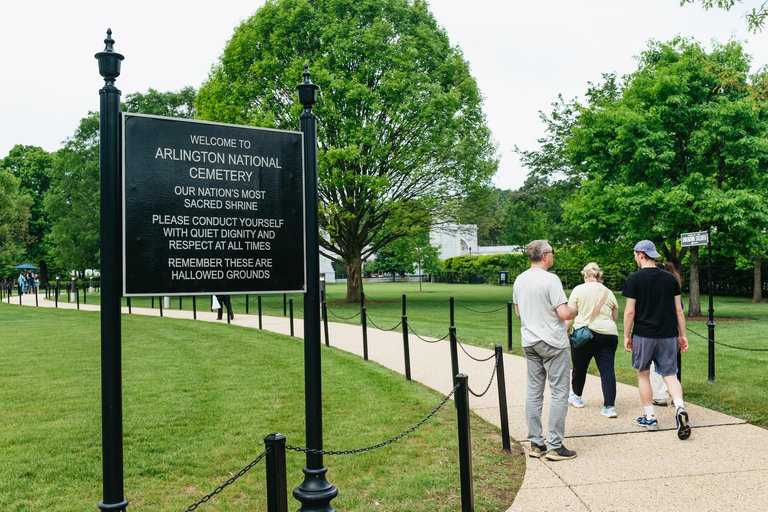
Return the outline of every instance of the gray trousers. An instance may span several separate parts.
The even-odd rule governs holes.
[[[541,418],[543,405],[543,396],[546,382],[548,379],[551,395],[546,444],[547,450],[556,450],[562,446],[565,433],[565,421],[568,408],[568,395],[570,387],[570,357],[568,348],[555,348],[543,341],[539,341],[532,346],[523,347],[527,363],[527,389],[525,410],[529,441],[538,445],[543,445],[542,428]]]

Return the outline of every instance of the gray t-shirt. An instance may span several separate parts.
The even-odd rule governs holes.
[[[566,322],[560,318],[556,311],[557,306],[568,302],[559,278],[555,275],[537,267],[531,267],[517,277],[514,283],[513,299],[519,310],[521,321],[521,331],[522,347],[530,346],[541,340],[556,348],[567,348],[569,344],[566,328]]]

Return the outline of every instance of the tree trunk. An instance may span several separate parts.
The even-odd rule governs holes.
[[[761,265],[761,254],[755,254],[754,267],[754,271],[753,292],[752,303],[759,303],[763,302],[762,295],[762,288]]]
[[[701,316],[700,289],[699,274],[699,246],[692,246],[690,252],[690,289],[689,298],[688,317],[696,317]]]
[[[358,256],[353,256],[348,259],[345,259],[344,264],[347,275],[347,292],[345,302],[350,303],[360,303],[361,299],[361,292],[363,292],[362,273],[362,259]]]

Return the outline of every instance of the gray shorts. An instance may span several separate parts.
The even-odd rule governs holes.
[[[633,335],[632,340],[632,367],[639,371],[649,371],[651,362],[654,362],[656,371],[659,375],[663,376],[676,375],[678,371],[677,360],[677,355],[679,346],[677,337],[665,338],[648,338],[637,335]]]

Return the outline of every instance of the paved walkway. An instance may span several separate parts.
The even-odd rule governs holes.
[[[635,419],[643,412],[636,387],[618,384],[616,407],[620,417],[612,419],[601,416],[602,398],[599,377],[588,376],[584,397],[586,406],[581,409],[569,408],[566,424],[566,447],[578,452],[578,457],[568,461],[553,462],[527,457],[525,480],[509,512],[563,511],[586,512],[607,512],[649,510],[682,512],[753,511],[768,510],[768,431],[748,424],[740,419],[687,403],[693,429],[692,437],[684,442],[677,439],[672,407],[657,407],[661,430],[652,433],[635,426]],[[410,336],[411,378],[447,395],[452,388],[449,341],[429,343]],[[527,433],[524,419],[525,363],[523,358],[504,353],[510,434],[516,439],[524,442]],[[369,359],[404,375],[402,333],[368,329]],[[362,332],[360,326],[330,322],[329,327],[330,346],[362,356]],[[493,361],[476,362],[459,349],[460,372],[468,374],[470,388],[480,394],[488,384],[493,370]],[[497,387],[495,382],[483,398],[469,397],[472,410],[491,423],[500,426]],[[263,329],[284,334],[291,333],[288,318],[263,316]],[[258,328],[258,316],[237,314],[233,324]],[[493,349],[465,346],[466,351],[478,360],[491,356]],[[164,317],[191,318],[192,312],[164,309]],[[198,320],[215,322],[215,312],[197,311]],[[159,316],[159,309],[132,308],[132,313]],[[302,321],[296,320],[294,326],[297,337],[303,334]],[[22,303],[35,306],[35,296],[27,295]],[[54,306],[41,296],[39,306]],[[75,304],[60,303],[59,308],[74,308]],[[81,309],[95,310],[99,307],[81,304]],[[19,297],[12,297],[11,304],[19,304]],[[544,400],[545,426],[548,400]]]

